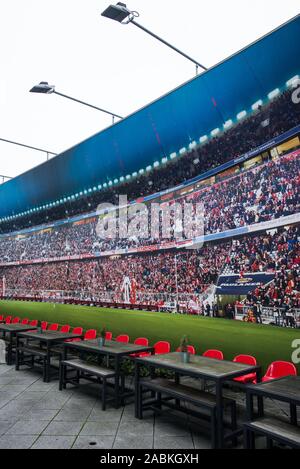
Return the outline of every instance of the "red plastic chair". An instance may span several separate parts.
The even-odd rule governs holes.
[[[224,357],[223,352],[222,352],[218,350],[207,350],[203,355],[203,357],[219,360],[224,360]]]
[[[61,327],[60,332],[63,333],[69,333],[71,328],[70,325],[65,325]]]
[[[56,324],[51,324],[48,329],[48,331],[52,331],[54,332],[58,331],[59,325],[58,323],[54,323]]]
[[[29,325],[35,327],[39,326],[38,325],[38,320],[33,320],[29,322]]]
[[[128,344],[130,339],[129,340],[129,336],[127,335],[121,335],[117,337],[116,340],[117,342],[122,343]]]
[[[17,317],[13,319],[11,323],[13,324],[17,324],[20,323],[20,319],[21,318]]]
[[[257,361],[255,357],[247,355],[240,355],[236,357],[235,357],[233,361],[233,362],[252,366],[257,366]],[[234,379],[234,381],[240,383],[244,384],[251,383],[255,383],[257,379],[257,377],[256,373],[251,373]]]
[[[90,330],[85,333],[84,340],[95,340],[97,337],[97,331],[95,330]]]
[[[74,329],[73,327],[72,334],[76,334],[77,336],[77,334],[82,336],[83,334],[83,328],[81,327],[75,327]],[[69,339],[65,342],[77,342],[82,340],[79,338],[75,338],[73,339]]]
[[[189,345],[187,348],[188,353],[192,355],[196,355],[196,350],[194,346]],[[181,352],[181,348],[179,347],[177,350],[177,352]]]
[[[106,337],[105,337],[107,341],[111,341],[113,337],[113,334],[110,332],[106,332]]]
[[[134,341],[134,345],[136,345],[145,346],[145,347],[149,346],[149,340],[146,338],[139,338]]]
[[[5,323],[7,324],[11,324],[12,318],[12,316],[7,316],[5,319]]]
[[[41,324],[41,328],[44,332],[45,331],[47,330],[48,322],[44,321],[42,321]]]
[[[165,341],[158,341],[154,346],[155,355],[161,355],[170,353],[171,349],[170,343]]]
[[[28,325],[29,324],[29,320],[27,319],[23,319],[21,322],[22,325]]]
[[[290,376],[297,376],[297,370],[294,364],[293,364],[289,362],[281,361],[276,361],[278,362],[273,362],[269,367],[267,371],[265,376],[263,377],[262,382],[266,382],[285,377]]]
[[[149,340],[146,338],[139,338],[134,341],[134,345],[136,345],[144,347],[148,347],[149,345]],[[134,358],[135,357],[145,357],[150,356],[150,353],[146,352],[143,352],[139,353],[131,354],[130,356]]]
[[[3,321],[4,320],[4,316],[2,315],[0,315],[0,321]]]

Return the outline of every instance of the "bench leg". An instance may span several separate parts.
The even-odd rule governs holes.
[[[16,371],[19,371],[20,367],[20,352],[17,348],[16,353],[16,363],[15,367]]]
[[[216,413],[216,409],[213,409],[211,413],[211,447],[212,449],[216,449],[217,447],[217,422]]]
[[[157,407],[160,409],[162,409],[162,395],[161,393],[157,393]]]
[[[121,378],[121,395],[122,396],[124,395],[125,391],[125,377],[122,373],[120,380]],[[125,399],[122,397],[121,396],[121,403],[123,405],[125,405]]]
[[[59,391],[62,391],[63,390],[64,380],[63,381],[64,373],[64,366],[61,361],[59,371]]]
[[[244,449],[248,449],[252,450],[255,449],[255,436],[252,431],[251,432],[248,428],[244,428]]]
[[[137,400],[137,418],[140,420],[144,419],[143,418],[143,388],[141,384],[139,386]]]
[[[107,385],[106,378],[103,378],[102,381],[102,411],[105,411],[106,409],[106,401],[107,389]]]
[[[48,381],[47,365],[47,361],[45,357],[43,360],[43,382],[47,383]]]
[[[236,405],[234,401],[231,405],[231,429],[232,431],[236,431],[237,429],[237,416]],[[238,441],[236,436],[235,435],[232,439],[232,443],[233,447],[237,446]]]
[[[272,439],[267,437],[267,449],[269,449],[269,450],[274,448],[273,441]]]

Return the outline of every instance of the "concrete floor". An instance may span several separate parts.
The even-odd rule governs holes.
[[[205,449],[210,448],[210,442],[209,435],[204,435],[194,419],[170,411],[160,416],[154,416],[149,413],[143,421],[135,420],[133,404],[129,404],[123,408],[117,410],[108,406],[106,412],[101,411],[101,402],[97,396],[97,386],[90,384],[85,384],[77,389],[72,388],[59,392],[57,380],[45,385],[42,381],[41,376],[38,372],[27,370],[16,372],[12,366],[0,365],[0,449],[113,449]],[[286,417],[288,410],[271,401],[269,408],[271,412]],[[235,398],[243,409],[244,406],[244,395],[235,393]]]

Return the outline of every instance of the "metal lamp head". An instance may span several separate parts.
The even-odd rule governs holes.
[[[47,83],[49,82],[40,82],[40,84],[33,87],[30,91],[30,92],[34,93],[47,94],[51,94],[55,92],[55,86],[52,86]]]
[[[130,22],[136,17],[138,16],[137,12],[130,11],[125,4],[121,2],[119,2],[115,5],[111,5],[100,15],[102,16],[116,21],[123,24],[126,24]]]

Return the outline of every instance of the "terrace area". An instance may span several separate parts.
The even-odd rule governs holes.
[[[78,389],[70,387],[59,393],[57,381],[44,383],[39,372],[32,370],[15,371],[15,367],[2,364],[0,368],[0,449],[148,449],[210,449],[209,431],[206,436],[195,419],[172,411],[165,412],[160,416],[155,416],[150,412],[145,413],[144,421],[135,419],[133,403],[119,409],[109,406],[105,412],[102,411],[102,404],[99,398],[99,388],[96,384],[84,383]],[[269,400],[267,407],[267,412],[287,420],[289,412],[288,405]],[[231,396],[237,401],[239,418],[243,418],[245,411],[245,395],[227,390],[226,394]],[[240,439],[238,447],[243,447]]]

